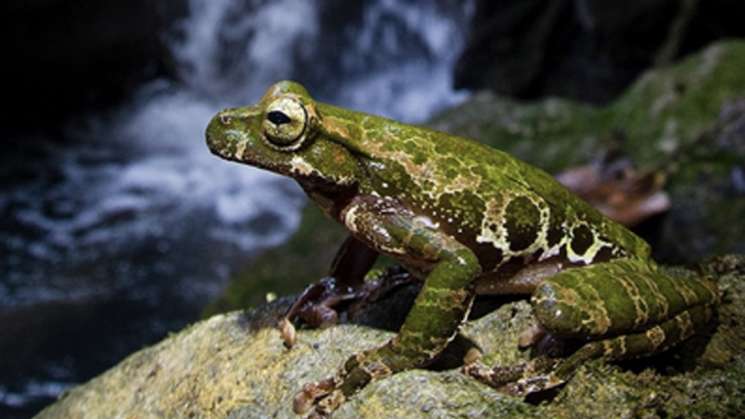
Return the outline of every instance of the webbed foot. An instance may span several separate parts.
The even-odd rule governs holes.
[[[400,267],[395,266],[386,269],[379,275],[372,279],[364,282],[361,286],[355,288],[341,284],[333,277],[327,277],[307,287],[296,300],[279,323],[280,332],[285,346],[290,349],[295,343],[295,329],[293,325],[294,320],[299,319],[304,323],[314,328],[322,328],[338,323],[340,315],[340,308],[351,307],[351,311],[358,310],[364,305],[377,300],[391,291],[415,280],[411,275]]]
[[[491,368],[477,362],[464,366],[462,370],[465,374],[474,378],[483,383],[492,387],[501,392],[515,396],[522,397],[558,386],[566,382],[553,373],[553,369],[560,362],[556,359],[542,356],[524,363],[512,366]]]
[[[398,369],[395,365],[403,365],[390,342],[382,347],[356,354],[349,358],[336,376],[312,383],[306,384],[295,396],[293,402],[293,411],[298,414],[309,413],[307,418],[324,418],[329,416],[346,400],[372,381],[381,379],[391,375]]]

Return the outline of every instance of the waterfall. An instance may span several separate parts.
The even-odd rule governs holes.
[[[37,141],[1,158],[3,171],[20,179],[12,185],[1,185],[0,212],[12,227],[0,229],[0,269],[7,274],[0,279],[0,306],[12,311],[62,301],[69,304],[115,301],[128,308],[121,309],[138,338],[119,336],[116,331],[100,330],[92,338],[118,349],[94,368],[85,366],[91,353],[55,354],[66,359],[49,358],[46,366],[24,372],[25,386],[0,380],[0,404],[19,405],[51,395],[45,389],[59,389],[90,376],[85,372],[106,367],[127,353],[195,319],[204,303],[223,289],[228,277],[257,249],[281,243],[298,225],[305,197],[293,181],[257,169],[220,160],[209,154],[202,134],[211,116],[223,107],[254,103],[269,85],[280,79],[293,79],[303,83],[317,100],[412,122],[422,122],[434,112],[463,100],[465,93],[452,90],[452,69],[463,45],[474,1],[439,0],[421,1],[372,0],[356,2],[309,0],[190,0],[190,14],[167,36],[178,77],[153,81],[136,92],[118,109],[72,121],[64,135],[74,140],[63,143]],[[66,322],[71,331],[92,326]]]

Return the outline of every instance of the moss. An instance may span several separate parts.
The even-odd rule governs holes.
[[[692,142],[713,124],[723,104],[745,94],[745,43],[737,40],[717,44],[676,64],[648,72],[629,88],[618,100],[603,108],[595,108],[558,99],[549,99],[533,103],[523,103],[496,97],[487,93],[480,94],[464,104],[446,111],[434,118],[432,124],[439,129],[474,138],[522,158],[549,171],[557,171],[595,157],[607,142],[621,137],[626,140],[620,146],[637,162],[643,164],[657,164],[679,148]]]
[[[731,41],[717,44],[672,66],[646,74],[638,81],[616,102],[604,111],[611,114],[609,120],[614,128],[622,129],[628,138],[627,149],[636,160],[643,163],[657,163],[671,152],[692,142],[713,124],[723,104],[745,94],[745,42]]]
[[[291,350],[284,349],[278,332],[273,326],[291,299],[281,299],[258,309],[213,316],[134,354],[104,374],[68,392],[57,402],[39,414],[42,419],[77,417],[294,417],[291,411],[293,396],[305,383],[328,377],[353,353],[382,344],[394,334],[375,327],[345,324],[322,330],[298,330],[296,346]],[[419,417],[479,417],[494,418],[701,417],[714,418],[737,417],[745,407],[745,316],[745,259],[745,255],[725,257],[705,265],[703,270],[717,276],[725,295],[719,314],[718,326],[711,336],[701,337],[656,357],[618,364],[595,361],[583,365],[566,385],[541,400],[526,401],[502,394],[461,374],[454,365],[445,369],[410,370],[370,384],[341,407],[335,416],[339,418]],[[527,354],[517,349],[518,335],[532,322],[531,307],[524,301],[503,304],[483,317],[468,322],[462,330],[462,339],[481,348],[484,362],[499,365],[511,365],[525,359]],[[391,311],[392,301],[380,301],[385,311]]]

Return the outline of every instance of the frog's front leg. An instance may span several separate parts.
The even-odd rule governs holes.
[[[559,359],[540,356],[521,366],[489,369],[476,365],[466,366],[466,372],[483,382],[516,395],[524,395],[554,387],[567,381],[578,367],[592,359],[602,358],[609,361],[637,358],[662,352],[682,342],[701,330],[710,320],[719,296],[716,284],[703,278],[669,276],[653,264],[639,260],[624,259],[580,268],[569,269],[545,280],[533,293],[532,302],[542,337],[535,342],[549,338],[587,342],[567,358]]]
[[[373,265],[379,254],[352,236],[348,236],[340,247],[332,263],[329,275],[318,282],[310,285],[304,290],[287,312],[282,322],[289,324],[295,317],[299,317],[306,323],[313,327],[321,327],[336,323],[338,318],[335,306],[345,301],[360,298],[363,293],[364,277]],[[291,347],[291,342],[285,339],[286,345]]]
[[[459,325],[464,321],[473,299],[472,282],[481,270],[478,260],[472,251],[441,231],[426,217],[415,214],[396,200],[370,196],[356,197],[342,212],[343,221],[353,234],[377,249],[428,273],[423,286],[397,336],[381,347],[359,353],[348,359],[337,375],[329,379],[308,385],[296,396],[294,409],[298,414],[313,409],[313,414],[323,416],[330,414],[345,400],[370,382],[404,370],[424,366],[433,360],[456,334]]]

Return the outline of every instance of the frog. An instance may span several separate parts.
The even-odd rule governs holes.
[[[325,418],[367,385],[397,373],[430,365],[456,336],[467,319],[476,295],[515,295],[530,299],[535,323],[520,335],[519,347],[534,351],[534,356],[521,365],[482,365],[477,356],[461,368],[468,376],[519,397],[553,388],[569,381],[578,367],[590,360],[601,359],[609,362],[660,354],[707,328],[714,316],[721,297],[715,281],[703,275],[673,276],[652,259],[650,245],[636,234],[606,216],[570,192],[546,172],[504,152],[474,140],[316,101],[300,83],[282,80],[272,85],[255,105],[223,109],[209,123],[205,133],[208,149],[219,157],[293,178],[307,195],[330,218],[345,227],[349,234],[333,261],[329,277],[309,287],[287,313],[292,321],[300,311],[315,325],[330,325],[339,319],[334,304],[356,296],[365,286],[365,276],[381,254],[392,259],[421,282],[421,288],[398,333],[385,344],[353,355],[329,378],[303,385],[295,396],[293,408],[296,413]]]

